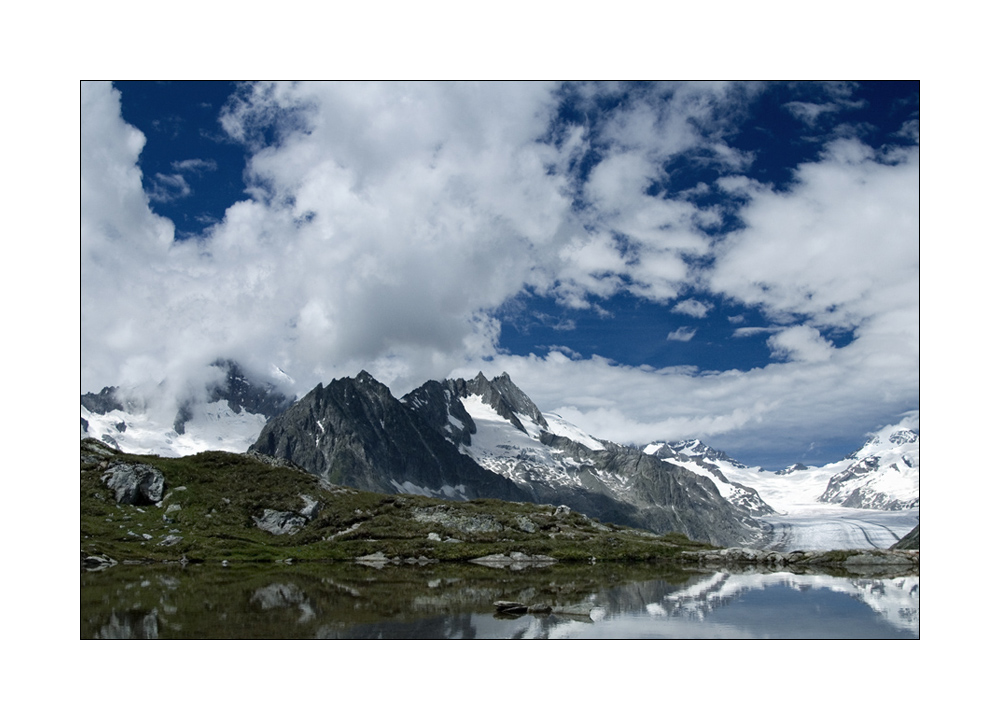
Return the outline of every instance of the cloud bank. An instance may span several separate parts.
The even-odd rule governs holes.
[[[797,166],[792,184],[779,190],[746,174],[753,158],[726,140],[756,90],[748,85],[688,84],[628,93],[614,109],[579,121],[565,111],[568,103],[583,115],[619,92],[613,86],[526,84],[273,84],[246,86],[228,104],[219,122],[231,140],[247,147],[246,196],[197,239],[176,240],[172,222],[151,212],[138,164],[145,137],[122,120],[120,94],[108,83],[82,84],[81,226],[82,386],[85,392],[109,385],[153,389],[172,397],[200,387],[216,357],[233,357],[261,379],[275,377],[275,367],[294,379],[293,393],[365,368],[400,394],[431,378],[507,371],[544,410],[555,410],[597,436],[632,442],[701,436],[739,457],[740,449],[782,453],[828,437],[856,437],[918,406],[918,149],[870,147],[856,136],[828,140],[816,160]],[[768,328],[733,328],[736,337],[764,332],[772,359],[764,368],[703,373],[692,367],[629,367],[599,356],[511,355],[500,346],[501,308],[525,296],[552,298],[562,306],[602,312],[614,298],[628,296],[664,304],[689,319],[704,318],[721,300],[756,309],[774,324]],[[667,162],[682,155],[696,157],[721,178],[696,192],[656,192]],[[184,173],[212,171],[210,160],[183,158],[158,183],[164,193],[184,193]],[[797,105],[788,112],[808,125],[835,110]],[[726,212],[739,217],[737,230],[721,230]],[[673,339],[692,340],[697,329],[683,326]],[[850,339],[834,344],[831,332]]]

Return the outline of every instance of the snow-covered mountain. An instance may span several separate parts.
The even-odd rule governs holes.
[[[819,499],[846,507],[891,510],[902,510],[919,506],[919,434],[912,429],[898,425],[885,427],[873,435],[863,447],[848,458],[851,462],[848,466],[831,477],[824,492]]]
[[[537,502],[562,504],[603,520],[638,526],[661,532],[673,531],[719,544],[747,544],[763,536],[763,528],[744,507],[730,502],[717,491],[715,483],[676,464],[657,459],[634,448],[595,438],[553,413],[542,413],[505,373],[490,381],[481,372],[474,380],[453,379],[442,382],[430,381],[402,398],[404,402],[453,443],[458,450],[484,467],[513,481]]]
[[[811,467],[797,464],[780,471],[767,471],[760,468],[750,468],[697,440],[652,443],[643,448],[645,452],[681,465],[716,481],[719,491],[733,502],[739,503],[755,514],[785,513],[804,505],[827,503],[845,507],[878,510],[901,510],[919,507],[919,433],[903,425],[893,424],[884,427],[872,434],[864,446],[844,459],[823,466]],[[747,496],[746,488],[756,491]]]
[[[668,443],[664,442],[651,443],[643,448],[644,453],[683,467],[709,479],[715,484],[718,491],[731,503],[746,510],[750,515],[759,516],[773,514],[776,510],[762,499],[758,491],[748,483],[756,478],[755,473],[744,465],[732,459],[727,455],[706,445],[699,440],[687,440]]]
[[[270,382],[249,380],[235,362],[218,361],[216,381],[180,405],[164,408],[111,387],[81,396],[81,437],[92,436],[127,452],[179,456],[212,449],[245,452],[248,448],[285,457],[330,480],[390,493],[404,492],[458,499],[501,497],[570,507],[598,519],[665,532],[673,531],[721,545],[747,545],[785,550],[842,547],[887,547],[917,524],[919,509],[919,433],[899,424],[880,429],[857,453],[819,468],[798,465],[776,472],[747,466],[698,440],[651,443],[640,449],[595,438],[555,413],[543,413],[506,373],[493,379],[430,381],[398,400],[368,373],[320,386],[295,403]]]
[[[887,548],[909,532],[919,522],[919,433],[905,425],[895,424],[879,429],[858,451],[843,459],[817,468],[796,464],[784,470],[772,471],[748,467],[696,440],[650,443],[643,452],[663,458],[711,479],[726,498],[753,513],[769,530],[759,547],[778,550],[812,550],[836,548]]]
[[[280,414],[290,406],[293,400],[281,392],[273,382],[249,380],[238,363],[228,360],[220,360],[213,364],[219,378],[204,388],[204,392],[184,399],[180,404],[142,397],[133,392],[114,387],[106,387],[99,393],[87,393],[81,396],[81,438],[93,437],[125,452],[173,457],[189,455],[208,450],[220,450],[242,453],[256,441],[268,419]]]

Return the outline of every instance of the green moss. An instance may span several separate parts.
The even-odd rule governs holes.
[[[547,555],[565,561],[605,561],[634,562],[673,559],[680,551],[709,547],[677,534],[660,536],[616,525],[599,524],[577,512],[556,516],[552,507],[485,499],[462,502],[407,495],[383,495],[340,486],[322,486],[316,477],[299,470],[276,467],[244,455],[215,451],[179,458],[128,455],[99,447],[89,440],[81,443],[81,550],[87,555],[106,555],[120,561],[201,561],[349,560],[379,551],[391,558],[428,558],[441,561],[463,561],[486,555],[517,551],[532,555]],[[116,462],[143,462],[159,469],[166,478],[164,500],[157,506],[119,506],[100,478]],[[305,506],[304,495],[320,502],[319,513],[294,534],[273,535],[257,527],[254,520],[268,509],[296,513]],[[442,541],[428,538],[434,532]]]

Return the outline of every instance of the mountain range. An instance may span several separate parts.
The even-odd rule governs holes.
[[[201,397],[190,396],[174,413],[154,412],[143,402],[113,387],[81,396],[81,437],[92,436],[127,452],[180,456],[207,450],[252,451],[290,461],[331,483],[384,493],[406,493],[461,500],[484,497],[565,506],[603,521],[643,528],[656,533],[675,532],[718,545],[760,545],[770,528],[764,517],[784,513],[804,503],[884,510],[919,508],[919,434],[900,425],[882,429],[853,455],[820,468],[797,465],[777,473],[748,467],[697,440],[651,443],[641,448],[594,438],[554,413],[543,413],[506,373],[489,380],[480,372],[474,379],[431,380],[399,399],[367,372],[321,384],[294,402],[271,382],[249,379],[237,363],[221,360],[215,364],[223,379],[210,385]]]

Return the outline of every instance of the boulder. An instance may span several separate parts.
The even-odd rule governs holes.
[[[297,513],[289,511],[280,511],[268,508],[264,510],[261,516],[252,518],[258,528],[274,535],[295,534],[305,525],[306,519]]]
[[[165,481],[164,475],[157,469],[149,465],[138,463],[122,463],[112,466],[102,477],[102,481],[113,491],[117,503],[133,505],[152,505],[162,500],[163,496]]]
[[[308,495],[300,495],[300,498],[304,501],[304,506],[298,513],[308,520],[313,520],[318,516],[321,505],[319,501]]]

